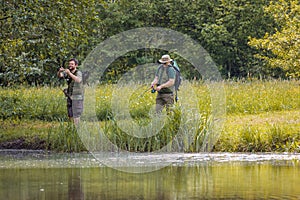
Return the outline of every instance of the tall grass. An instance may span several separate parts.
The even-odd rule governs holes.
[[[213,151],[232,151],[255,152],[278,151],[300,152],[300,126],[299,118],[294,118],[287,124],[284,117],[300,111],[300,93],[298,81],[276,81],[225,81],[221,84],[225,86],[227,120],[217,142],[213,147]],[[158,150],[171,142],[177,136],[181,137],[181,145],[186,152],[195,152],[207,150],[208,138],[215,131],[213,128],[215,121],[212,116],[212,102],[209,90],[205,84],[199,83],[193,83],[193,95],[183,91],[178,92],[181,100],[184,94],[187,99],[192,98],[196,95],[198,103],[199,120],[195,123],[189,123],[189,116],[175,110],[174,114],[167,117],[163,127],[158,134],[145,138],[140,138],[129,135],[120,127],[120,122],[131,127],[132,121],[121,120],[121,118],[116,118],[112,104],[114,96],[113,92],[119,91],[118,85],[100,85],[95,88],[95,112],[97,120],[111,142],[123,150],[148,152]],[[13,89],[1,88],[0,93],[0,116],[1,122],[16,120],[26,121],[30,124],[31,122],[50,123],[54,126],[47,126],[47,135],[46,139],[48,148],[60,151],[81,151],[85,149],[72,124],[67,122],[65,98],[60,88],[40,87],[42,88],[23,88]],[[151,126],[153,115],[149,114],[153,109],[156,94],[146,91],[147,87],[142,85],[129,95],[129,112],[131,119],[140,126]],[[266,124],[263,119],[254,124],[249,123],[249,116],[255,116],[250,120],[268,118],[274,113],[278,113],[276,117],[283,115],[283,119]],[[21,135],[1,127],[0,131],[3,135],[2,142],[6,138],[14,138],[10,134]],[[89,122],[89,115],[84,115],[82,120]],[[191,132],[193,132],[193,138],[190,138]],[[175,105],[180,107],[182,102]],[[119,94],[121,98],[124,94]]]
[[[300,98],[299,81],[281,81],[275,80],[273,81],[265,81],[237,82],[229,81],[225,83],[226,94],[227,102],[227,114],[256,114],[264,112],[269,112],[287,110],[300,109]]]
[[[250,125],[239,126],[238,128],[233,129],[232,127],[225,131],[215,146],[215,151],[240,152],[269,152],[273,151],[280,152],[300,152],[300,123],[294,125],[282,124],[276,124]]]
[[[0,91],[0,119],[27,119],[38,120],[51,121],[60,119],[65,118],[66,105],[64,96],[60,88],[40,87],[34,87],[30,88],[20,88],[14,89],[2,88]]]
[[[164,125],[159,132],[159,133],[149,137],[135,137],[129,134],[120,128],[115,120],[112,120],[105,122],[104,132],[108,139],[121,150],[133,152],[147,152],[160,151],[164,147],[168,145],[173,146],[169,144],[176,135],[178,131],[179,124],[178,124],[180,120],[178,118],[181,114],[176,111],[171,115],[169,115]],[[151,135],[151,133],[143,133],[146,135]]]
[[[47,149],[52,150],[60,152],[75,152],[86,151],[86,149],[77,133],[77,130],[75,126],[72,122],[68,122],[60,121],[59,123],[54,125],[54,124],[49,128],[47,136]]]
[[[299,81],[278,81],[253,81],[249,82],[235,81],[225,81],[224,84],[226,95],[226,110],[227,114],[256,114],[266,112],[300,109],[300,98]],[[42,87],[33,87],[31,88],[21,88],[15,89],[1,88],[0,93],[0,119],[6,119],[13,118],[51,121],[55,120],[66,119],[66,105],[65,98],[60,88]],[[99,120],[105,120],[111,116],[112,109],[111,107],[112,93],[117,89],[117,85],[100,85],[95,90],[96,96],[96,113]],[[133,117],[141,117],[146,116],[149,109],[153,104],[155,100],[155,94],[151,94],[150,90],[143,95],[140,95],[146,90],[141,85],[140,89],[131,95],[130,111]],[[194,91],[199,99],[199,106],[200,112],[209,112],[211,104],[210,95],[206,85],[198,83],[194,83]]]

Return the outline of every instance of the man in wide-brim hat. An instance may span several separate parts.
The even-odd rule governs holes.
[[[168,63],[170,64],[171,61],[173,61],[170,57],[169,55],[163,55],[159,61],[159,62],[163,64]]]
[[[156,72],[155,77],[151,85],[152,88],[155,88],[158,93],[156,99],[156,112],[159,113],[163,110],[164,106],[168,111],[170,106],[174,104],[174,91],[175,75],[175,71],[173,67],[171,66],[171,62],[172,60],[169,55],[163,55],[159,61],[161,64],[158,68]]]

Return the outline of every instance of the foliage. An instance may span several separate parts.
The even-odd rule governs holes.
[[[95,45],[97,39],[101,38],[101,21],[99,16],[103,8],[99,1],[90,0],[74,2],[69,0],[57,1],[41,1],[29,0],[21,3],[18,1],[5,1],[1,2],[0,24],[1,24],[0,45],[0,80],[2,86],[7,86],[15,84],[51,84],[53,80],[51,80],[55,75],[57,67],[62,65],[63,61],[71,57],[77,57],[80,61],[85,57],[90,50],[90,47]]]
[[[300,106],[299,99],[300,95],[299,82],[295,81],[228,81],[224,82],[226,94],[227,121],[218,141],[214,147],[214,151],[250,151],[254,152],[261,151],[282,151],[299,152],[299,112]],[[3,142],[7,141],[24,140],[24,148],[31,148],[33,143],[38,148],[41,143],[43,147],[58,151],[80,151],[85,150],[72,123],[67,122],[66,103],[62,91],[58,88],[43,87],[39,88],[23,88],[5,89],[0,91],[1,105],[0,147]],[[100,125],[112,142],[124,150],[135,151],[151,151],[156,150],[168,143],[179,131],[183,135],[188,135],[190,130],[197,131],[191,145],[184,151],[191,152],[203,151],[204,139],[212,132],[211,104],[209,92],[205,84],[194,83],[193,87],[199,101],[199,112],[201,118],[195,127],[188,127],[188,118],[179,112],[175,112],[166,122],[166,126],[159,134],[149,138],[136,138],[127,134],[118,127],[118,122],[112,112],[111,104],[113,92],[117,90],[117,85],[100,85],[96,88],[95,107],[96,114]],[[154,105],[155,95],[148,90],[141,86],[138,90],[131,95],[129,108],[132,119],[140,125],[147,124],[151,121],[149,117],[149,110]],[[89,123],[88,115],[84,115],[82,119]],[[177,128],[182,125],[181,129]]]
[[[200,0],[196,1],[181,1],[177,4],[171,5],[172,10],[171,14],[171,26],[179,31],[187,34],[200,43],[210,54],[218,66],[225,77],[237,77],[256,76],[265,73],[259,68],[261,64],[252,55],[256,52],[247,45],[248,36],[258,37],[262,35],[267,31],[272,31],[274,24],[270,17],[263,14],[263,6],[267,1],[256,0],[256,1],[243,0],[235,1],[226,0],[220,1],[207,1]],[[186,13],[194,13],[191,15]]]
[[[135,152],[151,152],[158,151],[165,147],[172,142],[173,138],[175,137],[179,130],[180,114],[179,110],[175,109],[173,113],[168,116],[166,121],[164,125],[158,133],[153,136],[149,137],[141,138],[130,135],[119,128],[117,123],[115,120],[105,121],[104,132],[107,138],[115,145],[119,148],[123,150]],[[138,119],[144,122],[139,123],[145,123],[145,120]],[[143,133],[146,135],[148,133]]]
[[[69,0],[57,1],[40,1],[31,0],[20,3],[16,1],[1,1],[0,23],[2,28],[0,32],[0,86],[12,86],[16,84],[39,85],[50,85],[59,84],[55,77],[57,67],[63,65],[63,61],[72,57],[76,57],[82,62],[96,45],[107,38],[123,31],[141,27],[161,27],[170,28],[187,35],[201,44],[210,54],[218,66],[224,77],[269,76],[282,77],[282,70],[267,68],[262,61],[253,55],[264,55],[265,49],[253,49],[253,40],[248,47],[249,38],[260,38],[267,34],[274,39],[282,38],[279,33],[288,35],[287,43],[279,42],[273,49],[281,50],[276,54],[272,52],[277,57],[280,52],[286,57],[279,58],[285,61],[285,65],[277,59],[273,66],[277,67],[286,66],[282,68],[296,75],[300,70],[296,67],[286,67],[296,65],[292,58],[298,43],[288,38],[297,38],[297,3],[285,4],[280,0],[281,4],[271,3],[267,10],[262,9],[272,0],[240,0],[236,1],[222,0],[217,1],[201,0],[167,0],[162,2],[158,0],[151,1],[141,0],[127,1],[123,0],[115,1],[104,1],[86,0],[74,2]],[[109,82],[115,82],[118,77],[136,65],[157,60],[163,52],[154,49],[131,52],[114,62],[107,71],[104,81]],[[188,80],[199,76],[190,63],[182,58],[179,58],[179,63],[183,68],[183,73]],[[286,9],[285,18],[281,18],[275,11]],[[289,54],[282,53],[290,48]]]
[[[173,29],[189,36],[201,44],[210,54],[219,67],[222,73],[226,77],[261,76],[267,72],[262,69],[262,63],[253,56],[257,51],[247,45],[248,37],[260,37],[266,32],[272,32],[275,26],[274,22],[270,16],[264,13],[263,6],[269,1],[257,0],[255,2],[247,0],[233,1],[218,1],[198,0],[194,1],[172,0],[168,0],[163,3],[156,1],[132,1],[130,2],[121,0],[114,4],[108,6],[108,9],[116,21],[109,20],[108,25],[112,31],[108,32],[116,33],[133,28],[152,26],[164,27]],[[188,62],[183,60],[184,72],[187,78],[199,77],[196,73],[188,68],[193,68]],[[134,65],[136,63],[132,63],[128,66]]]
[[[280,0],[278,1],[272,1],[269,5],[265,7],[265,11],[273,16],[275,20],[279,27],[277,28],[275,33],[266,32],[263,38],[251,38],[249,44],[254,47],[262,50],[260,54],[257,54],[258,57],[264,60],[268,63],[270,67],[275,68],[279,68],[286,72],[287,76],[296,77],[300,77],[300,55],[299,51],[300,45],[300,35],[299,31],[300,25],[300,6],[299,1],[295,0]]]

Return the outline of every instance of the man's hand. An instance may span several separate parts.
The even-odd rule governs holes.
[[[65,69],[65,73],[74,80],[74,81],[79,83],[79,81],[80,83],[82,79],[81,79],[77,76],[73,74],[70,70],[71,69]]]
[[[57,75],[59,78],[63,78],[64,76],[62,72],[63,72],[66,70],[62,67],[61,66],[58,70]]]
[[[70,76],[71,73],[69,69],[65,69],[66,74],[68,74]]]
[[[59,72],[62,72],[66,70],[62,67],[60,67],[59,70]]]
[[[155,88],[157,89],[155,90],[159,91],[163,88],[160,86],[159,86]]]

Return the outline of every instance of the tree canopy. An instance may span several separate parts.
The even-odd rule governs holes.
[[[59,1],[39,1],[29,0],[24,2],[18,1],[5,1],[1,2],[0,24],[1,24],[0,42],[0,75],[1,85],[22,84],[22,83],[35,84],[45,84],[50,83],[55,73],[57,67],[61,65],[65,59],[72,57],[84,58],[92,46],[101,40],[101,23],[102,19],[100,17],[104,6],[96,1],[91,0],[74,2],[69,0]]]
[[[296,77],[300,77],[300,22],[300,6],[299,1],[293,0],[289,1],[283,0],[277,1],[272,1],[269,5],[265,7],[265,11],[273,16],[275,21],[278,26],[273,33],[266,32],[263,38],[252,38],[248,44],[261,50],[257,56],[262,59],[268,63],[270,67],[275,68],[279,68],[286,72],[286,76]]]
[[[299,77],[299,2],[294,0],[282,0],[278,1],[266,0],[166,0],[136,0],[128,1],[124,0],[112,1],[87,0],[77,1],[66,0],[54,1],[20,0],[16,1],[2,1],[0,13],[0,86],[8,86],[16,84],[53,84],[57,67],[62,65],[64,60],[75,57],[82,61],[96,45],[107,38],[123,31],[141,27],[163,27],[172,29],[185,34],[197,41],[209,52],[224,77],[269,76],[290,76]],[[107,80],[135,65],[142,62],[148,62],[151,55],[155,61],[162,52],[147,49],[145,53],[133,52],[115,61],[108,72]],[[195,77],[195,71],[188,69],[189,64],[182,59],[182,65],[186,69],[185,74],[189,79]]]

